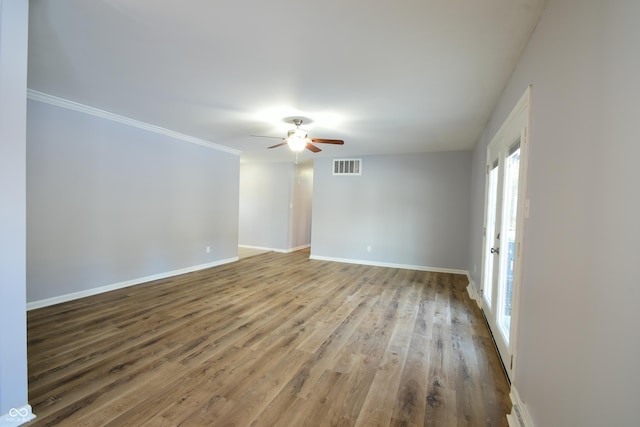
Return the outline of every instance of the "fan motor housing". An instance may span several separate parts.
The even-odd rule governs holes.
[[[303,130],[301,129],[297,128],[288,131],[287,136],[289,138],[293,137],[298,130]],[[308,134],[305,130],[304,132],[304,137],[302,138],[307,138]]]

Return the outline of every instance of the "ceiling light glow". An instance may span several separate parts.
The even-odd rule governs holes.
[[[287,139],[287,142],[290,149],[295,152],[301,152],[306,146],[307,142],[306,138],[306,133],[303,132],[305,136],[305,137],[301,137],[297,133]]]

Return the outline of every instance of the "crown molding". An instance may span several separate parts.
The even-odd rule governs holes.
[[[236,155],[240,155],[241,151],[198,138],[187,135],[154,125],[102,110],[72,101],[51,95],[31,89],[27,89],[27,98],[36,101],[87,114],[134,127],[158,134],[166,136],[186,142],[195,144]]]

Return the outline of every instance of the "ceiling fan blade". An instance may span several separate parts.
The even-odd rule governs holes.
[[[332,144],[343,145],[345,141],[341,140],[329,139],[315,138],[311,138],[311,141],[315,143],[323,143]]]
[[[309,150],[315,153],[319,152],[322,150],[312,144],[308,142],[307,141],[306,148]]]
[[[253,134],[249,136],[253,137],[270,138],[272,138],[284,140],[286,138],[281,137],[271,136],[257,135],[253,135]]]
[[[274,148],[284,145],[288,144],[287,143],[287,141],[284,142],[279,144],[277,144],[266,148],[268,148],[269,149]]]

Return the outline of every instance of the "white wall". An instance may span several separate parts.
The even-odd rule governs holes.
[[[640,114],[640,52],[637,43],[640,38],[640,2],[629,0],[549,0],[548,6],[474,152],[471,231],[469,269],[480,266],[484,191],[484,164],[487,144],[527,86],[533,83],[528,193],[531,203],[531,215],[525,225],[524,259],[518,351],[513,382],[536,426],[637,426],[637,387],[640,382],[640,338],[639,281],[634,267],[638,260],[640,201],[638,162],[640,147],[636,123]],[[473,278],[479,284],[480,268]]]
[[[311,239],[312,215],[313,179],[313,162],[309,161],[296,166],[296,174],[293,185],[293,203],[291,227],[291,239],[290,248],[297,248],[310,245]]]
[[[468,244],[471,152],[446,152],[398,155],[362,156],[362,176],[332,176],[332,158],[315,159],[312,236],[312,256],[364,262],[441,269],[466,269]]]
[[[27,406],[27,382],[25,273],[26,269],[25,244],[26,222],[25,148],[27,63],[28,2],[24,0],[0,0],[0,278],[0,393],[0,425],[11,423],[17,426],[17,421],[11,420],[10,409]]]
[[[310,164],[303,164],[264,162],[260,163],[242,163],[240,170],[240,196],[239,245],[266,248],[284,252],[310,244],[311,196],[313,185],[313,177]]]
[[[28,100],[27,163],[27,298],[32,302],[81,293],[91,290],[237,258],[238,221],[239,155],[220,151],[81,112],[33,100]]]

